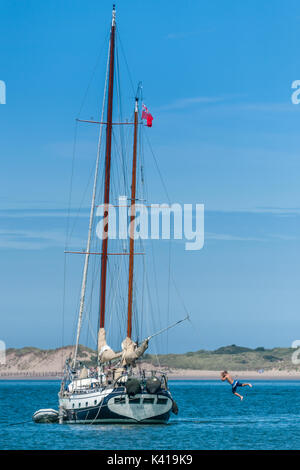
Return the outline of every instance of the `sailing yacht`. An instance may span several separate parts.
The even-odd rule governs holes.
[[[113,122],[113,107],[115,56],[116,12],[113,6],[105,87],[107,92],[106,107],[106,118],[104,122],[105,105],[103,107],[101,120],[98,124],[105,127],[106,133],[105,149],[103,209],[105,222],[103,225],[104,235],[108,234],[111,174],[112,134],[114,125],[130,124],[133,129],[133,145],[131,177],[131,193],[129,199],[130,229],[129,252],[117,254],[129,256],[127,312],[127,333],[121,345],[123,350],[116,352],[107,344],[106,317],[107,295],[108,259],[111,254],[108,250],[109,236],[102,236],[101,253],[91,253],[91,239],[96,202],[96,192],[99,168],[99,147],[96,162],[86,250],[82,253],[85,259],[84,263],[74,356],[66,361],[64,373],[59,393],[59,422],[68,424],[129,423],[166,423],[169,419],[171,412],[177,414],[178,409],[169,389],[167,375],[162,372],[142,370],[138,362],[147,349],[150,341],[154,335],[147,337],[141,342],[133,341],[133,300],[135,243],[134,228],[136,213],[135,203],[136,201],[138,142],[140,101],[137,95],[134,101],[134,122],[118,123]],[[100,283],[100,315],[97,339],[97,366],[94,370],[86,367],[78,360],[79,352],[79,341],[85,304],[87,277],[90,256],[94,254],[101,256]]]

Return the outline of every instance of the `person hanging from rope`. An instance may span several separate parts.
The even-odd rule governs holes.
[[[237,387],[241,387],[248,386],[251,388],[252,388],[252,384],[248,383],[243,383],[237,380],[234,380],[230,374],[229,374],[226,370],[221,372],[221,379],[222,381],[226,381],[227,379],[228,383],[232,386],[232,393],[238,397],[242,400],[243,400],[243,396],[236,392]]]

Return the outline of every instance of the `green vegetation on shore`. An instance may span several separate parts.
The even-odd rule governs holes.
[[[162,367],[168,367],[174,369],[209,370],[221,370],[225,369],[234,370],[257,370],[261,369],[268,370],[272,369],[285,370],[298,369],[299,367],[292,364],[291,358],[292,354],[296,350],[289,348],[279,348],[267,349],[260,347],[254,349],[232,345],[230,346],[222,347],[214,351],[200,350],[193,352],[188,352],[184,354],[173,354],[159,355],[158,360]],[[156,360],[156,356],[148,354],[143,357],[148,362],[154,363]]]
[[[283,371],[288,370],[299,370],[299,366],[292,364],[292,355],[295,349],[289,348],[279,348],[267,349],[260,347],[254,349],[233,345],[219,348],[213,351],[200,350],[183,354],[163,354],[158,356],[151,354],[145,354],[142,361],[156,366],[172,369],[207,370],[220,370],[224,369],[233,370],[257,370],[261,369],[268,370],[275,369]],[[45,369],[50,362],[61,357],[69,357],[73,350],[71,346],[50,350],[44,350],[33,347],[26,347],[19,349],[10,348],[6,351],[7,355],[7,364],[5,368],[11,369],[11,367],[24,370],[35,369],[38,364],[42,363]],[[79,346],[79,358],[87,367],[96,366],[96,352],[93,350],[84,346]],[[59,364],[62,364],[61,360],[57,360]]]

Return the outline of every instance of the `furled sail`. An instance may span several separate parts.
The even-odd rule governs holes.
[[[104,363],[112,360],[122,356],[122,352],[115,353],[108,345],[106,341],[106,333],[104,328],[100,328],[98,334],[98,355],[100,363]]]
[[[79,379],[84,379],[88,378],[88,369],[84,366],[80,371]]]
[[[123,354],[122,355],[122,364],[123,366],[128,365],[134,365],[135,361],[140,357],[141,357],[148,347],[148,345],[149,339],[144,340],[140,346],[137,346],[137,345],[133,340],[128,337],[126,337],[126,338],[122,343]]]

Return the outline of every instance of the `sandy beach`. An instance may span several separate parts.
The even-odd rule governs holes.
[[[256,371],[251,370],[247,371],[229,371],[234,378],[237,377],[243,380],[300,380],[300,372],[294,371],[278,370],[274,369],[260,373]],[[168,376],[170,380],[220,380],[220,371],[194,370],[195,371],[187,370],[173,370]]]
[[[7,360],[5,365],[0,366],[0,380],[59,380],[62,375],[65,360],[69,357],[73,349],[70,345],[60,349],[49,351],[42,351],[32,348],[28,348],[20,355],[17,350],[9,350],[7,356]],[[140,369],[145,370],[148,376],[152,372],[162,372],[166,373],[170,380],[220,380],[220,370],[187,369],[154,365],[152,362],[141,361],[139,365]],[[250,369],[241,371],[237,369],[232,369],[228,368],[228,370],[233,377],[237,377],[242,380],[300,380],[300,370],[280,366],[281,368],[272,368],[257,370]],[[92,351],[82,352],[82,358],[83,362],[92,360]]]
[[[275,370],[269,370],[262,373],[253,370],[245,371],[229,371],[234,378],[238,378],[242,380],[300,380],[300,372],[295,371],[279,370],[273,369]],[[191,370],[175,369],[177,370],[165,371],[160,371],[166,373],[170,381],[171,380],[220,380],[220,371],[198,370]],[[61,378],[60,374],[35,374],[32,372],[29,374],[12,374],[10,375],[0,374],[0,380],[60,380]]]

